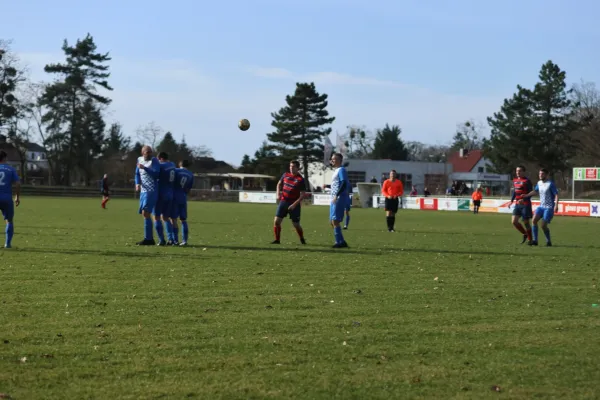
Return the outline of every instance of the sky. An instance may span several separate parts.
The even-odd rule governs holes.
[[[461,0],[360,0],[224,0],[220,1],[82,0],[0,0],[0,38],[9,39],[34,81],[50,81],[54,78],[43,72],[44,64],[64,60],[61,48],[64,39],[72,44],[90,32],[101,52],[110,52],[111,82],[114,89],[107,122],[121,122],[126,133],[134,138],[136,129],[152,121],[192,145],[206,145],[217,158],[238,166],[244,154],[253,154],[271,130],[271,114],[285,105],[285,96],[294,92],[296,82],[314,82],[319,92],[329,94],[329,112],[334,117],[332,141],[352,124],[374,131],[387,123],[401,126],[403,140],[440,144],[449,143],[459,123],[470,118],[483,124],[515,91],[517,85],[533,87],[541,65],[550,59],[566,71],[569,84],[583,80],[600,83],[599,23],[600,2],[592,0],[507,0],[501,1]],[[238,131],[237,122],[244,117],[251,121],[250,131]]]

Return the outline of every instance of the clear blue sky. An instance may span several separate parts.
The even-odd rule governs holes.
[[[347,125],[362,125],[373,130],[387,123],[401,125],[404,139],[443,144],[451,139],[458,122],[472,118],[485,123],[485,117],[498,110],[504,98],[512,95],[517,84],[533,86],[541,65],[550,58],[566,71],[570,83],[586,80],[600,83],[600,23],[600,2],[591,0],[507,0],[503,1],[459,0],[368,0],[225,0],[221,1],[81,0],[4,0],[0,7],[0,37],[14,40],[13,48],[29,66],[33,79],[46,79],[42,65],[62,58],[60,47],[64,38],[72,42],[90,32],[101,50],[113,55],[111,84],[115,87],[109,120],[119,120],[131,136],[137,127],[153,121],[179,138],[184,134],[191,145],[203,144],[212,149],[216,157],[238,165],[244,153],[253,154],[270,130],[270,113],[284,105],[285,96],[293,92],[296,81],[314,81],[319,91],[330,94],[330,113],[337,118],[332,128],[343,134]],[[250,132],[236,130],[239,118],[247,118],[253,123]]]

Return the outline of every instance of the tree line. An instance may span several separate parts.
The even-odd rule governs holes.
[[[547,168],[558,177],[568,178],[573,166],[595,165],[600,155],[600,94],[594,83],[584,82],[568,87],[565,72],[550,60],[541,66],[539,80],[531,90],[518,85],[516,93],[510,99],[505,99],[499,110],[486,120],[492,133],[485,138],[485,126],[472,120],[459,123],[451,141],[446,145],[432,145],[421,142],[403,141],[401,126],[386,124],[372,133],[362,126],[349,126],[341,136],[342,142],[337,144],[337,150],[343,148],[350,159],[388,159],[395,160],[441,162],[447,160],[450,154],[461,149],[481,149],[493,165],[494,172],[510,175],[519,164],[535,168]],[[290,159],[299,159],[306,172],[308,164],[323,161],[325,140],[332,132],[330,125],[336,119],[327,112],[328,95],[317,91],[314,83],[297,83],[294,93],[285,97],[285,106],[272,114],[272,132],[266,134],[266,139],[253,156],[245,155],[241,162],[241,169],[246,172],[276,175],[285,169]]]
[[[127,184],[132,178],[134,161],[140,154],[142,144],[151,144],[157,150],[168,152],[173,160],[186,159],[197,165],[211,157],[211,151],[203,146],[193,147],[188,146],[183,136],[178,142],[171,132],[165,131],[155,122],[150,122],[137,128],[135,134],[137,141],[133,142],[118,122],[107,124],[107,112],[111,102],[110,93],[114,88],[109,84],[111,55],[99,51],[92,36],[89,34],[70,45],[65,39],[61,48],[65,58],[61,63],[47,64],[44,69],[52,83],[34,82],[28,79],[27,70],[21,63],[17,54],[11,50],[11,41],[0,39],[0,133],[19,155],[23,179],[27,181],[28,175],[43,175],[45,171],[29,171],[26,167],[28,144],[39,141],[45,149],[49,169],[46,177],[55,185],[90,184],[105,173],[111,174],[113,180]]]

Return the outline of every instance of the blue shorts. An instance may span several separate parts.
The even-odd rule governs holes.
[[[524,220],[528,220],[532,218],[533,217],[533,213],[531,204],[525,205],[516,204],[513,209],[512,214],[513,216],[517,216],[522,218]]]
[[[4,218],[4,220],[11,221],[14,217],[14,204],[12,199],[2,199],[4,200],[0,200],[0,211],[1,211]]]
[[[330,221],[336,221],[340,222],[343,220],[344,216],[346,210],[349,210],[350,203],[349,199],[344,200],[341,198],[339,198],[336,203],[332,203],[330,206]]]
[[[301,215],[301,207],[300,202],[293,210],[289,210],[289,208],[293,203],[291,202],[281,200],[279,204],[276,211],[276,217],[284,219],[288,214],[293,223],[299,223]]]
[[[554,210],[553,208],[539,207],[535,209],[535,215],[541,217],[546,223],[550,223],[554,216]]]
[[[149,212],[153,211],[157,202],[157,198],[158,196],[157,192],[141,192],[140,195],[139,212],[141,215],[143,211]]]
[[[351,201],[349,201],[344,210],[347,212],[349,212],[351,209],[352,208]]]
[[[173,201],[172,205],[171,218],[176,219],[178,218],[183,221],[187,220],[187,201],[179,202]]]
[[[155,217],[159,217],[163,216],[167,218],[171,218],[171,214],[173,210],[173,196],[164,196],[158,195],[157,200],[155,206],[153,210],[153,214]]]

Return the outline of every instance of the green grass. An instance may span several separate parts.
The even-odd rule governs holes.
[[[600,308],[591,305],[599,303],[600,247],[597,219],[557,217],[552,224],[555,248],[519,246],[520,236],[509,224],[510,216],[444,212],[400,211],[395,234],[385,232],[383,211],[354,209],[347,237],[350,249],[333,250],[327,207],[304,207],[303,223],[309,244],[303,248],[286,220],[280,247],[271,246],[273,206],[205,203],[190,203],[190,248],[134,247],[133,243],[141,239],[142,225],[134,200],[112,200],[106,212],[93,200],[26,198],[17,212],[13,249],[0,251],[0,391],[19,399],[153,399],[164,398],[233,399],[430,398],[434,399],[539,398],[591,399],[600,397]]]

